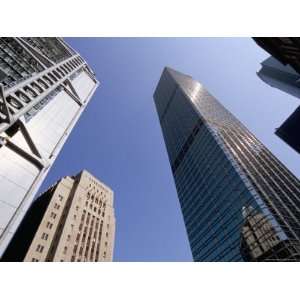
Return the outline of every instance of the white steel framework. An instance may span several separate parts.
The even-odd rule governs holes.
[[[4,251],[17,228],[65,141],[99,84],[93,72],[82,57],[71,48],[60,38],[0,38],[0,45],[0,196],[0,257]]]

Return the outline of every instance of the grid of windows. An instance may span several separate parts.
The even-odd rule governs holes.
[[[100,247],[102,239],[102,232],[104,220],[105,202],[107,197],[106,193],[100,192],[96,189],[94,184],[90,185],[86,194],[85,209],[83,209],[80,221],[79,227],[79,231],[76,237],[76,242],[73,248],[73,254],[71,260],[74,261],[77,257],[77,261],[100,261]]]

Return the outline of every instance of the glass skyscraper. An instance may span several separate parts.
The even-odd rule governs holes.
[[[201,84],[190,77],[169,68],[165,68],[154,94],[154,98],[173,174],[194,261],[300,261],[300,182],[257,138],[211,95],[205,89]]]
[[[39,37],[9,38],[2,37],[0,41],[0,257],[4,251],[30,205],[37,191],[66,140],[97,87],[98,82],[94,74],[82,57],[60,38],[43,38]]]

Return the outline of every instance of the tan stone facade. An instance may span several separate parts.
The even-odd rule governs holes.
[[[86,171],[83,171],[75,177],[65,177],[39,197],[51,197],[50,201],[35,235],[25,257],[24,261],[67,261],[112,261],[114,244],[115,230],[115,220],[113,204],[113,191],[96,178]]]

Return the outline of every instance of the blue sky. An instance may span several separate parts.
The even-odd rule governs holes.
[[[191,261],[192,259],[177,195],[153,99],[153,94],[164,66],[169,66],[189,75],[198,80],[227,108],[247,126],[298,178],[300,174],[299,164],[300,156],[274,135],[274,131],[293,111],[299,105],[299,100],[267,85],[255,75],[261,61],[269,56],[249,38],[69,38],[65,40],[83,56],[96,73],[100,86],[69,138],[41,188],[44,190],[62,176],[75,174],[85,168],[115,191],[116,235],[114,261]]]

